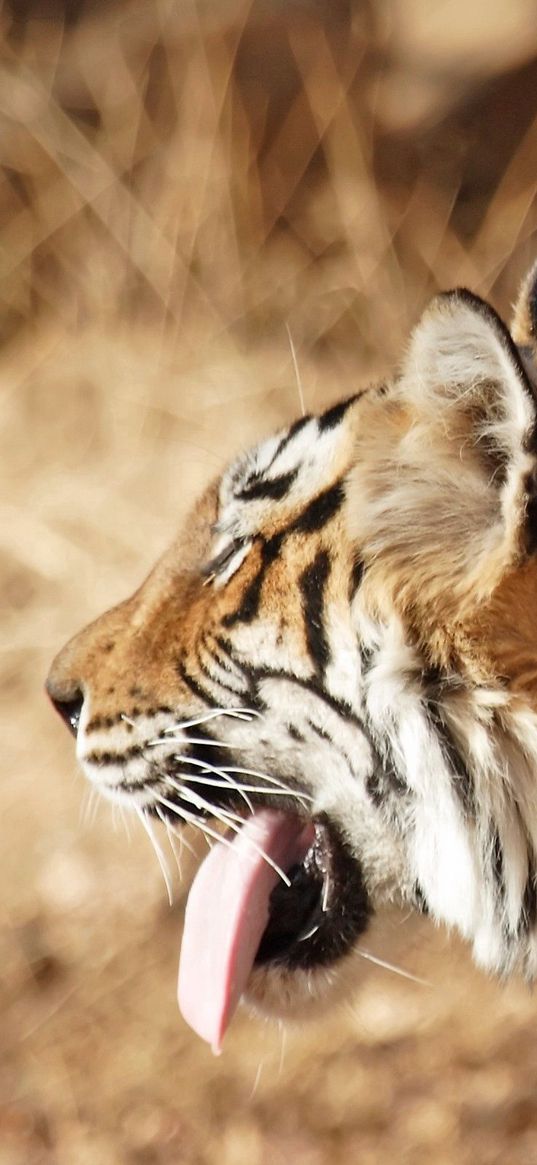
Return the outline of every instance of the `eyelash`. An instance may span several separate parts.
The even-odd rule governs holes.
[[[241,538],[236,538],[230,543],[217,555],[204,566],[202,573],[205,576],[203,585],[208,585],[218,576],[224,573],[225,569],[230,565],[235,555],[243,549],[247,549],[249,545],[249,540]]]

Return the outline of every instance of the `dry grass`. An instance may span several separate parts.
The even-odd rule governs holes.
[[[256,0],[131,0],[61,4],[59,0],[11,0],[4,4],[0,99],[3,180],[0,190],[0,369],[4,392],[0,543],[3,638],[0,690],[4,707],[3,860],[1,959],[0,1165],[210,1165],[309,1165],[478,1162],[523,1165],[537,1160],[535,1002],[520,984],[503,989],[478,977],[462,951],[428,926],[390,921],[374,949],[434,983],[426,989],[367,966],[351,1010],[287,1037],[240,1018],[218,1062],[184,1029],[173,1000],[181,912],[168,912],[158,870],[135,823],[130,844],[105,807],[87,812],[69,741],[46,709],[40,689],[49,659],[69,633],[136,584],[190,501],[233,450],[299,411],[290,333],[309,409],[315,408],[390,364],[424,300],[436,286],[466,282],[505,309],[535,248],[537,22],[532,1],[430,4],[423,0],[374,3]]]

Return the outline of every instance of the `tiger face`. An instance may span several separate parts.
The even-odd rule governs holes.
[[[86,777],[107,796],[133,807],[142,820],[195,825],[216,843],[195,880],[188,900],[179,984],[180,1005],[191,1025],[217,1048],[241,995],[277,1015],[294,1015],[327,996],[344,979],[372,917],[390,902],[428,911],[469,938],[478,962],[500,971],[519,967],[532,977],[537,967],[537,821],[534,768],[537,757],[537,573],[534,554],[537,451],[533,361],[537,316],[534,278],[524,287],[515,317],[515,341],[491,308],[465,291],[436,297],[415,330],[401,370],[391,383],[363,391],[316,417],[306,416],[236,459],[199,502],[181,534],[136,593],[76,636],[55,659],[47,684],[49,695],[76,737],[77,756]]]

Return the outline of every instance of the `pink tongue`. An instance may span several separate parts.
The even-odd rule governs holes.
[[[305,826],[296,818],[272,810],[262,810],[248,818],[231,844],[217,843],[202,864],[191,887],[187,903],[179,970],[178,999],[181,1012],[194,1031],[210,1044],[215,1053],[220,1052],[222,1040],[247,982],[269,915],[269,897],[280,876],[270,863],[285,871],[304,857],[314,837],[313,826]]]

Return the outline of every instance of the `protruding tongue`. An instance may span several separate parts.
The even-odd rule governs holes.
[[[247,982],[269,915],[270,893],[281,875],[274,867],[284,872],[303,860],[314,836],[313,825],[306,826],[295,817],[271,810],[262,810],[248,818],[232,842],[217,843],[202,864],[191,887],[187,903],[179,970],[178,999],[181,1012],[194,1031],[210,1044],[215,1053],[220,1052],[222,1040]]]

